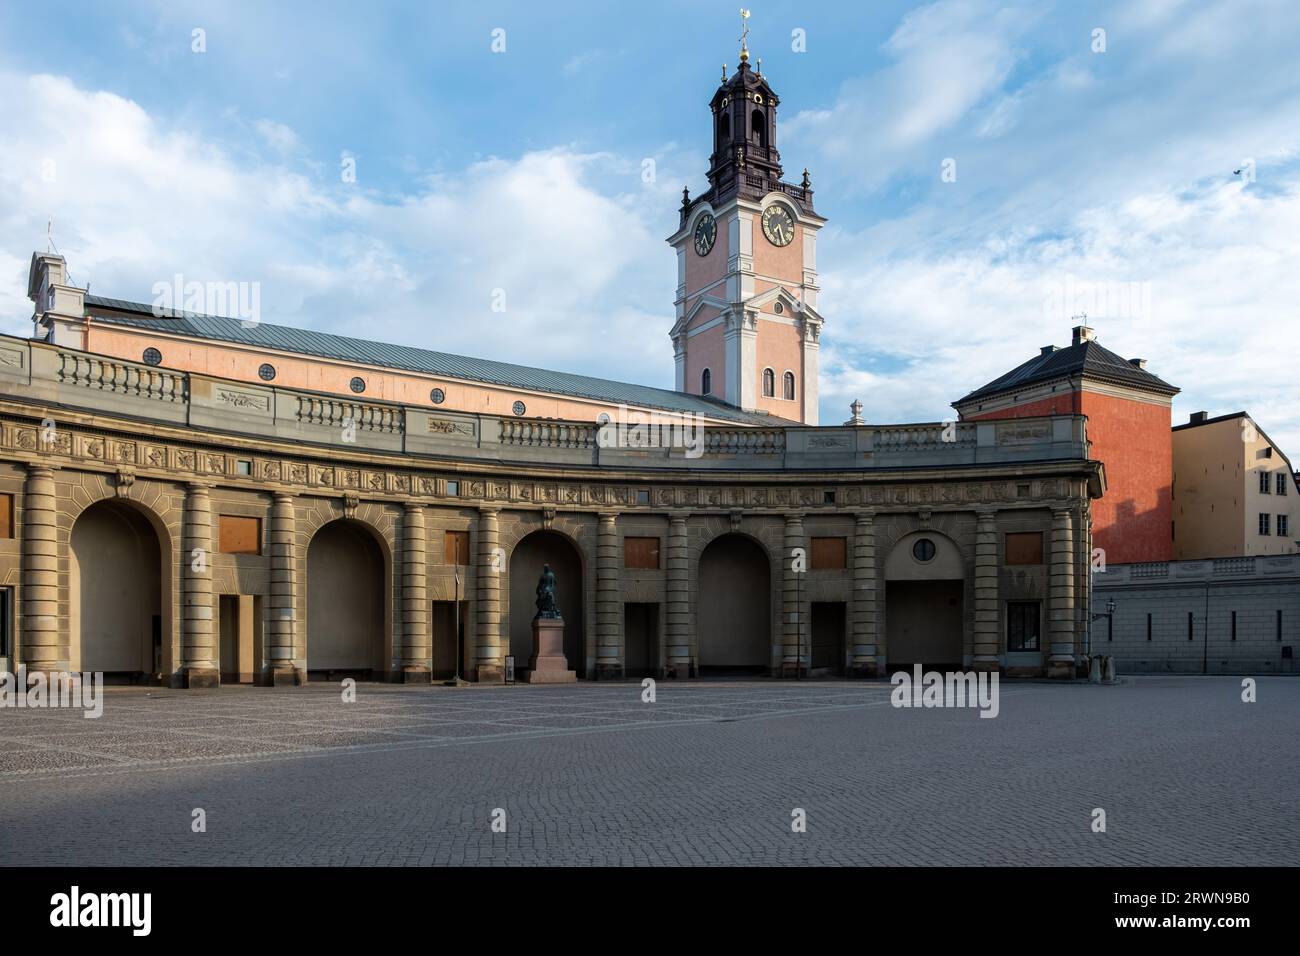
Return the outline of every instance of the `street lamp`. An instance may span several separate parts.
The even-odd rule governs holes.
[[[1108,641],[1113,641],[1113,616],[1117,606],[1113,597],[1108,599],[1105,612],[1091,614],[1092,621],[1104,617],[1108,620]]]

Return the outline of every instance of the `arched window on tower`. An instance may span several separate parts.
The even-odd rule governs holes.
[[[765,115],[762,110],[755,109],[752,114],[752,120],[751,124],[753,133],[753,138],[758,147],[762,148],[766,148],[767,142],[767,127]]]
[[[703,370],[701,377],[701,394],[706,395],[710,395],[712,390],[711,379],[711,370],[707,368]]]
[[[720,116],[718,123],[718,148],[723,149],[729,144],[731,137],[731,126],[729,114],[725,113]]]
[[[762,381],[763,397],[775,397],[775,378],[773,369],[767,368],[763,372]]]
[[[795,379],[794,374],[790,371],[785,371],[783,378],[783,395],[784,399],[793,401],[795,398]]]

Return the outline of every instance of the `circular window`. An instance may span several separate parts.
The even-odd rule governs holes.
[[[512,408],[513,414],[517,416],[523,416],[526,411],[526,405],[521,401],[514,401]]]
[[[439,388],[433,388],[430,393],[430,400],[435,404],[442,404],[445,400],[445,394],[443,389]]]
[[[268,363],[264,363],[259,366],[258,373],[260,378],[265,381],[272,381],[276,376],[276,370],[274,366]]]
[[[784,310],[784,306],[781,302],[777,302],[774,306],[774,310],[775,314],[782,314]]]
[[[935,557],[936,551],[936,547],[933,541],[927,538],[921,538],[916,541],[913,546],[912,552],[915,559],[920,562],[929,562]]]
[[[361,393],[365,391],[366,385],[364,379],[358,376],[351,379],[350,384],[351,391],[355,393]]]
[[[161,352],[157,348],[149,347],[143,353],[143,362],[152,366],[157,366],[161,364],[162,358]]]

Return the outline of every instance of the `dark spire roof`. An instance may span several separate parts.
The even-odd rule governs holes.
[[[1127,360],[1088,338],[1080,338],[1076,330],[1076,343],[1064,348],[1046,347],[1034,358],[953,403],[956,406],[1046,381],[1078,375],[1096,381],[1101,381],[1168,396],[1176,395],[1180,390],[1141,367],[1138,360]]]

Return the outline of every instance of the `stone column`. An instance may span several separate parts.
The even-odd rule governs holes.
[[[782,646],[780,654],[780,676],[796,676],[800,667],[807,672],[809,664],[811,635],[807,631],[806,615],[804,610],[807,597],[807,571],[811,558],[807,551],[807,544],[802,523],[802,514],[792,514],[785,517],[782,558],[783,569],[782,604]],[[797,569],[794,557],[796,547],[804,550],[804,556]]]
[[[432,671],[432,646],[427,575],[427,538],[425,508],[420,502],[408,501],[404,504],[402,554],[402,620],[403,648],[401,654],[402,663],[398,681],[405,683],[430,683]]]
[[[1000,643],[999,634],[999,571],[997,559],[998,547],[996,523],[996,513],[992,511],[978,512],[975,546],[974,599],[973,669],[980,671],[996,671],[1000,669],[999,654]]]
[[[69,670],[69,641],[66,628],[59,628],[58,607],[58,546],[53,469],[42,465],[29,465],[23,496],[22,562],[20,602],[21,614],[19,641],[22,662],[30,672],[55,672]]]
[[[290,686],[306,680],[305,664],[301,674],[295,663],[296,646],[297,592],[295,544],[295,509],[293,496],[287,493],[276,493],[273,500],[270,531],[271,573],[270,611],[265,642],[264,681],[273,686]]]
[[[624,660],[622,637],[618,542],[615,513],[600,513],[598,526],[596,571],[597,579],[596,612],[597,647],[596,679],[622,679]]]
[[[851,608],[852,633],[848,671],[850,675],[874,677],[883,674],[885,663],[878,640],[876,560],[874,530],[874,515],[868,512],[856,515],[853,558],[853,596]]]
[[[1072,513],[1066,509],[1053,510],[1050,562],[1050,601],[1049,654],[1046,673],[1048,677],[1069,678],[1073,676],[1076,613],[1075,600],[1075,563]]]
[[[506,573],[503,554],[500,550],[499,541],[498,509],[482,508],[479,513],[477,541],[476,594],[476,679],[481,682],[501,683],[504,679],[504,654],[502,648],[500,596],[502,578]]]
[[[670,516],[667,544],[667,594],[665,651],[662,666],[666,676],[685,678],[690,676],[693,622],[691,613],[689,556],[687,538],[687,515],[675,514]]]
[[[182,687],[199,689],[220,686],[219,654],[214,634],[212,568],[212,519],[208,485],[196,482],[188,484],[184,504],[182,541],[181,654],[180,683]]]

